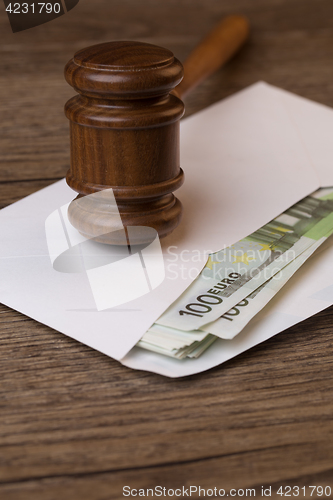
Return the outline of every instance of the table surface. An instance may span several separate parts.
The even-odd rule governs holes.
[[[262,485],[272,486],[272,498],[282,498],[275,493],[279,486],[333,485],[333,451],[332,326],[333,308],[326,310],[209,372],[177,380],[125,368],[117,362],[6,307],[0,305],[0,414],[0,499],[49,499],[94,500],[121,498],[124,485],[136,488],[162,486],[173,488],[195,484],[205,488],[257,488],[257,496]],[[191,114],[259,80],[264,81],[333,107],[333,2],[329,0],[153,0],[81,0],[77,7],[64,16],[40,27],[12,34],[2,2],[0,26],[1,56],[0,89],[1,130],[0,139],[0,206],[4,207],[63,177],[69,165],[68,123],[63,113],[63,105],[74,92],[63,80],[63,67],[77,49],[93,44],[114,39],[131,39],[150,42],[170,48],[182,61],[199,40],[223,15],[238,12],[249,16],[252,28],[250,42],[229,64],[195,90],[186,101],[187,113]],[[304,497],[310,498],[310,488]]]

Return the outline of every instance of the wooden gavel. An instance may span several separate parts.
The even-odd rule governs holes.
[[[229,16],[220,22],[190,55],[183,66],[168,49],[145,43],[123,41],[100,44],[79,50],[65,67],[65,79],[79,94],[68,101],[65,107],[66,116],[70,121],[71,143],[71,165],[66,177],[68,185],[79,194],[76,200],[69,205],[68,214],[71,224],[83,235],[103,243],[114,244],[126,244],[119,223],[119,212],[123,226],[150,227],[156,229],[160,237],[170,234],[180,222],[182,211],[182,204],[172,193],[183,184],[184,177],[179,158],[179,122],[184,113],[183,96],[220,67],[236,53],[248,37],[249,28],[247,20],[241,16]],[[89,203],[80,203],[81,197],[99,192],[99,196],[89,197]],[[109,193],[111,187],[118,206],[111,203]],[[138,232],[137,243],[145,243],[145,237]]]

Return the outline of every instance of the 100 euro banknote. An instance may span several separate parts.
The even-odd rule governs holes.
[[[320,190],[314,194],[305,198],[278,217],[246,238],[237,243],[210,256],[205,267],[198,277],[182,295],[169,308],[158,320],[158,324],[186,331],[199,329],[208,323],[212,323],[258,289],[321,238],[327,234],[333,226],[333,205],[332,190]]]
[[[332,230],[327,236],[322,238],[315,243],[308,249],[269,280],[226,313],[218,319],[211,323],[203,326],[201,330],[223,339],[232,339],[245,328],[245,327],[268,303],[282,288],[311,255],[321,246],[332,233]]]
[[[194,358],[198,357],[213,344],[216,338],[231,339],[241,332],[248,322],[260,312],[265,306],[288,281],[303,264],[326,240],[332,234],[333,228],[330,233],[316,242],[309,248],[272,278],[254,292],[216,321],[203,327],[197,331],[184,331],[157,325],[153,325],[138,343],[139,347],[161,354],[179,359],[183,359],[186,357]]]
[[[322,237],[323,227],[324,231],[330,223],[331,218],[328,214],[328,225],[325,217],[321,222],[319,222],[312,231],[316,233],[317,241],[303,253],[255,291],[214,322],[203,326],[202,330],[224,339],[231,339],[241,332],[248,323],[282,288],[293,275],[303,264],[333,233],[333,226],[326,235]],[[330,189],[323,189],[316,192],[313,196],[317,196],[320,200],[333,200],[333,191]]]
[[[205,325],[201,331],[184,331],[166,327],[155,324],[146,333],[137,345],[142,348],[161,354],[178,359],[191,358],[197,358],[211,346],[218,337],[224,339],[231,339],[239,333],[246,325],[274,296],[301,266],[327,238],[322,238],[301,255],[283,269],[279,274],[279,279],[275,276],[234,308],[225,315],[227,320],[233,322],[231,327],[226,328],[222,321],[217,320],[210,325]],[[250,310],[245,308],[250,305]],[[211,330],[214,334],[209,333]]]

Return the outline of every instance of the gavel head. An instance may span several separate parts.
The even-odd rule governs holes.
[[[179,122],[185,110],[182,101],[170,93],[183,77],[183,67],[169,50],[145,43],[121,41],[101,44],[86,48],[76,53],[65,69],[66,80],[79,94],[68,101],[65,107],[66,116],[70,120],[71,146],[71,165],[67,175],[67,184],[78,193],[78,198],[112,188],[118,207],[112,206],[106,191],[99,196],[93,196],[88,204],[72,202],[67,213],[73,226],[88,238],[94,238],[98,241],[111,244],[126,244],[119,230],[119,212],[124,226],[150,227],[156,229],[161,238],[173,231],[180,222],[182,205],[172,192],[183,184],[183,173],[180,167],[179,152]],[[145,237],[138,231],[137,243],[145,243]],[[116,211],[118,217],[112,217]]]

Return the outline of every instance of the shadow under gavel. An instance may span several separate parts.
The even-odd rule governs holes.
[[[173,193],[184,182],[184,174],[180,167],[179,142],[179,122],[184,113],[184,105],[181,98],[230,59],[246,41],[249,31],[247,19],[241,16],[229,16],[222,20],[214,29],[194,50],[182,66],[171,51],[151,44],[123,41],[100,44],[86,48],[76,53],[65,69],[66,80],[79,94],[68,101],[65,108],[66,116],[70,120],[71,152],[71,165],[66,177],[68,185],[80,195],[69,206],[68,217],[72,225],[84,236],[103,243],[121,245],[128,243],[122,229],[129,226],[154,228],[161,238],[171,233],[179,224],[183,207]],[[136,240],[138,244],[145,243],[145,233],[138,230]]]

